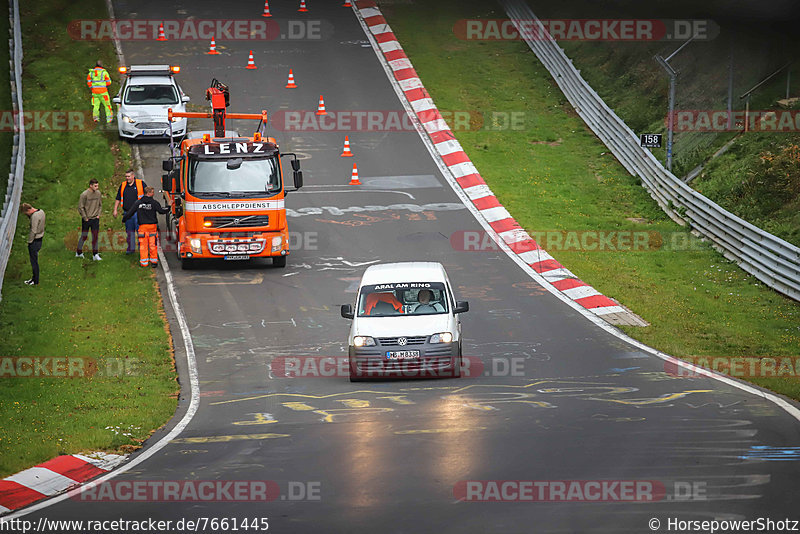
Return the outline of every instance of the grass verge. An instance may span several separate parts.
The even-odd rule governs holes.
[[[21,283],[31,275],[27,254],[28,217],[20,213],[12,254],[7,269],[0,308],[0,358],[4,358],[0,383],[0,420],[4,421],[0,442],[0,478],[61,454],[97,451],[131,451],[171,417],[177,405],[177,385],[170,339],[153,271],[138,267],[138,258],[114,251],[104,252],[102,262],[74,258],[73,245],[80,221],[77,211],[77,199],[91,177],[100,180],[103,197],[102,229],[124,230],[120,220],[111,217],[115,191],[130,161],[130,147],[118,141],[116,131],[95,129],[90,120],[85,127],[71,131],[32,131],[27,134],[27,159],[22,200],[46,211],[47,229],[40,257],[41,284],[32,288]],[[71,20],[108,18],[103,0],[62,0],[44,3],[21,4],[25,54],[23,86],[25,111],[44,110],[87,111],[90,103],[85,83],[86,73],[99,57],[111,72],[117,62],[110,42],[72,41],[65,30]],[[12,357],[76,358],[97,363],[100,371],[89,377],[8,377]]]
[[[551,249],[551,253],[574,273],[606,295],[614,297],[652,324],[647,328],[623,327],[627,334],[651,346],[677,356],[800,357],[800,305],[766,288],[667,218],[634,177],[630,176],[578,117],[541,64],[523,42],[489,42],[460,40],[454,36],[453,25],[459,19],[504,18],[504,12],[492,2],[448,0],[425,5],[426,17],[420,17],[418,6],[387,5],[381,9],[441,111],[450,112],[519,113],[523,123],[517,128],[496,128],[485,120],[481,128],[453,130],[457,138],[501,202],[524,228],[533,234],[543,231],[655,231],[668,243],[693,243],[690,247],[670,246],[647,251],[597,252]],[[800,379],[782,377],[758,379],[760,385],[800,400]]]

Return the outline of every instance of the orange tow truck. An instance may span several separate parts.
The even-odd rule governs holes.
[[[170,158],[163,161],[162,189],[169,198],[168,230],[175,242],[178,256],[184,269],[188,269],[195,261],[203,259],[243,260],[271,257],[273,266],[285,267],[289,251],[289,236],[284,201],[286,193],[302,187],[303,179],[297,156],[292,153],[281,154],[275,138],[263,136],[268,119],[266,110],[260,114],[226,113],[230,100],[228,87],[214,79],[206,93],[206,99],[211,102],[212,111],[205,113],[167,111],[170,125],[173,118],[213,118],[214,131],[188,133],[178,151],[170,129]],[[252,137],[241,137],[235,132],[225,130],[225,119],[259,119],[259,125]],[[285,187],[281,157],[290,157],[294,188]]]

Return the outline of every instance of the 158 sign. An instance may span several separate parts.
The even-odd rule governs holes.
[[[653,148],[660,148],[662,145],[662,134],[640,134],[640,143],[642,147]]]

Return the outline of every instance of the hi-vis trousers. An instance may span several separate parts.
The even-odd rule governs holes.
[[[140,257],[140,265],[146,267],[148,264],[154,266],[158,264],[157,245],[157,240],[158,228],[157,224],[144,224],[139,226],[138,233]]]

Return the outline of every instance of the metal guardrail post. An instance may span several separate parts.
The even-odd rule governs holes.
[[[18,0],[12,0],[9,5],[10,30],[13,36],[9,41],[12,107],[17,128],[14,137],[11,170],[6,196],[0,216],[0,290],[1,292],[5,273],[15,233],[22,189],[25,161],[25,131],[24,124],[21,119],[23,112],[22,89],[22,36]]]

